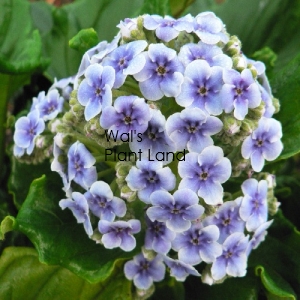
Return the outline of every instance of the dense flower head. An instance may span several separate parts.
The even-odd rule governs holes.
[[[195,16],[189,15],[176,19],[170,16],[146,15],[121,21],[118,26],[120,31],[111,42],[102,41],[84,53],[77,74],[55,82],[48,92],[42,91],[34,98],[29,113],[15,121],[14,156],[33,164],[50,157],[52,170],[60,174],[66,198],[59,201],[59,207],[70,209],[78,223],[82,223],[87,235],[112,253],[112,257],[118,258],[117,254],[124,250],[129,260],[124,265],[125,276],[139,289],[144,291],[153,288],[153,283],[164,279],[166,267],[177,281],[184,281],[188,275],[200,276],[198,270],[202,269],[203,282],[214,283],[231,276],[240,277],[246,274],[248,256],[263,241],[272,222],[267,215],[276,212],[279,204],[274,196],[274,185],[274,175],[260,174],[265,162],[275,160],[283,149],[281,124],[273,118],[279,107],[267,78],[265,65],[244,55],[238,37],[229,35],[223,22],[212,12],[202,12]]]

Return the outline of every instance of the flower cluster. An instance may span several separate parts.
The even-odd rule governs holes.
[[[194,17],[188,15],[176,20],[169,16],[145,15],[132,19],[126,19],[119,24],[120,32],[111,43],[102,42],[85,53],[77,74],[72,78],[56,82],[47,94],[41,92],[34,100],[30,113],[16,122],[14,139],[15,143],[14,155],[21,158],[41,157],[40,148],[47,149],[48,157],[52,157],[51,169],[61,175],[66,198],[59,202],[60,208],[70,208],[78,223],[82,223],[87,235],[108,249],[120,248],[127,252],[137,249],[140,253],[124,264],[125,275],[139,289],[148,290],[154,282],[163,280],[167,267],[177,280],[182,281],[189,275],[200,276],[196,266],[203,262],[207,265],[202,274],[202,281],[211,284],[231,276],[238,277],[246,275],[248,255],[263,241],[272,222],[267,220],[271,210],[274,215],[278,206],[273,194],[274,185],[268,173],[260,173],[266,160],[271,161],[278,157],[283,149],[281,124],[272,117],[278,108],[265,74],[265,64],[247,58],[241,51],[241,45],[237,37],[228,34],[222,21],[212,12],[203,12]],[[40,140],[52,135],[52,141],[40,147]],[[137,244],[136,237],[138,233],[144,235],[144,245]],[[236,190],[236,182],[240,182],[240,188]]]

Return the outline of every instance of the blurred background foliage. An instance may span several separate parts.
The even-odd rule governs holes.
[[[27,108],[31,100],[39,91],[48,89],[54,80],[72,76],[77,72],[82,54],[69,47],[69,40],[81,29],[94,28],[99,40],[111,40],[118,31],[117,24],[126,17],[135,17],[143,13],[178,16],[190,13],[194,16],[203,11],[212,11],[222,19],[230,35],[237,35],[242,42],[242,49],[248,57],[263,61],[266,65],[274,96],[280,100],[281,110],[275,117],[282,122],[284,150],[277,161],[264,167],[266,171],[277,175],[276,196],[281,203],[281,209],[277,215],[266,240],[250,257],[247,276],[243,278],[232,278],[219,285],[212,287],[202,284],[200,279],[192,276],[184,283],[179,283],[170,278],[156,285],[156,290],[150,299],[164,299],[168,294],[168,299],[219,299],[223,300],[268,299],[297,299],[300,295],[300,220],[299,216],[300,206],[300,75],[300,1],[296,0],[105,0],[50,0],[46,1],[0,0],[0,179],[0,216],[1,224],[0,237],[5,238],[0,244],[0,299],[135,299],[136,293],[121,271],[122,265],[127,256],[116,252],[111,256],[98,250],[97,245],[91,244],[69,214],[61,214],[57,204],[62,197],[58,178],[50,172],[48,162],[35,166],[23,165],[11,157],[12,130],[15,116]],[[77,243],[72,244],[72,237],[77,238]]]

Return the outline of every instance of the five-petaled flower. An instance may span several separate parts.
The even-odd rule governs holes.
[[[124,268],[124,272],[127,279],[133,280],[136,287],[144,290],[149,289],[154,282],[158,282],[164,279],[165,273],[165,267],[160,256],[156,256],[154,259],[150,260],[144,257],[142,253],[137,255],[131,260],[125,263]]]
[[[194,223],[190,229],[179,234],[175,238],[172,243],[172,248],[176,251],[178,251],[179,260],[191,265],[196,265],[203,261],[210,263],[214,262],[217,257],[222,254],[222,247],[217,241],[219,237],[219,228],[215,225],[209,225],[204,227],[201,223]]]
[[[182,64],[178,58],[175,50],[167,47],[163,44],[150,44],[147,52],[144,52],[146,63],[143,69],[138,73],[133,76],[139,83],[140,90],[145,98],[149,100],[159,100],[164,96],[173,97],[177,96],[180,92],[181,85],[183,81],[183,76],[182,74],[184,69]]]
[[[282,134],[282,130],[281,125],[277,120],[263,117],[259,122],[258,127],[252,134],[245,139],[242,145],[242,156],[247,159],[251,158],[251,165],[254,171],[259,172],[261,171],[264,165],[265,160],[271,161],[277,158],[283,149],[283,145],[281,141]]]
[[[136,246],[136,241],[133,235],[141,231],[141,225],[140,220],[132,219],[128,221],[119,221],[111,222],[104,220],[100,220],[98,224],[98,229],[103,235],[101,240],[105,248],[112,249],[118,247],[127,252],[132,251]]]
[[[166,226],[170,229],[176,232],[182,232],[188,230],[191,226],[191,221],[195,220],[201,216],[204,212],[204,208],[198,204],[199,201],[197,196],[194,192],[189,189],[180,189],[175,192],[173,196],[169,193],[165,191],[156,191],[150,195],[150,200],[153,206],[147,209],[147,215],[151,221],[155,221],[166,222]]]
[[[113,193],[110,187],[106,182],[102,181],[97,181],[92,184],[90,188],[84,195],[86,197],[89,207],[94,215],[98,217],[102,220],[113,221],[115,218],[115,216],[122,217],[126,214],[126,206],[125,201],[121,199],[113,196]]]
[[[213,262],[211,270],[212,276],[214,280],[220,280],[227,275],[237,277],[241,277],[246,274],[247,260],[247,256],[246,252],[248,245],[248,236],[246,237],[242,232],[236,232],[227,237],[223,244],[223,251],[222,255],[218,256],[214,262]]]
[[[18,156],[22,156],[25,151],[29,155],[32,153],[35,145],[35,139],[43,132],[45,128],[45,124],[42,118],[40,118],[39,111],[35,109],[35,110],[31,111],[27,116],[22,117],[18,119],[15,125],[15,129],[14,140],[15,144],[14,155]]]
[[[113,68],[109,66],[104,67],[99,64],[92,64],[86,69],[85,73],[85,78],[79,86],[77,95],[79,103],[85,106],[84,114],[87,121],[98,115],[104,108],[111,105],[112,101],[112,93],[111,89],[113,86],[115,79],[115,72]]]
[[[223,81],[225,82],[220,93],[220,97],[222,100],[222,105],[226,113],[228,113],[234,110],[234,115],[236,119],[243,121],[248,112],[248,108],[254,108],[258,107],[261,102],[261,95],[258,83],[255,81],[251,72],[249,69],[245,69],[240,73],[233,69],[229,70],[223,70]]]
[[[115,101],[113,106],[106,107],[103,112],[100,118],[100,124],[102,127],[111,131],[120,139],[121,135],[131,133],[135,136],[139,133],[143,133],[147,129],[148,123],[151,117],[150,107],[146,104],[144,99],[136,96],[119,96]]]
[[[258,182],[255,178],[250,178],[243,182],[242,186],[242,190],[244,194],[239,212],[241,217],[246,223],[246,227],[248,231],[255,231],[259,226],[267,221],[268,211],[267,203],[267,199],[268,185],[266,180],[262,180]]]
[[[142,161],[137,161],[136,165],[131,168],[126,178],[127,183],[130,189],[134,191],[138,191],[138,195],[139,199],[146,203],[150,203],[150,195],[155,191],[160,190],[164,190],[169,191],[175,189],[176,180],[175,176],[169,167],[163,167],[163,163],[159,161],[140,160]]]
[[[196,192],[198,196],[202,197],[207,204],[216,205],[223,202],[223,188],[221,184],[227,181],[231,174],[231,164],[228,158],[225,158],[223,151],[220,147],[214,146],[208,146],[199,154],[194,152],[188,153],[185,157],[185,161],[180,161],[178,165],[178,172],[182,179],[179,185],[179,189],[186,188]]]
[[[76,142],[69,148],[68,155],[68,174],[69,186],[72,180],[87,190],[92,184],[96,181],[97,177],[96,167],[92,166],[95,164],[96,160],[86,147],[81,142]]]

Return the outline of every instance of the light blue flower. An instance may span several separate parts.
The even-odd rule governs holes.
[[[182,179],[179,185],[179,189],[187,188],[197,193],[201,197],[202,197],[207,204],[212,205],[222,204],[223,200],[223,188],[221,184],[227,181],[231,174],[231,164],[228,158],[225,159],[222,148],[215,146],[207,146],[200,154],[196,153],[189,153],[185,155],[185,161],[180,161],[178,165],[178,173]]]
[[[222,21],[212,12],[202,12],[195,17],[194,26],[194,33],[199,37],[201,41],[207,44],[216,44],[221,41],[221,42],[226,43],[229,41],[229,37],[223,32],[224,30],[224,25]]]
[[[234,111],[234,115],[236,119],[243,121],[248,112],[248,108],[255,108],[259,106],[261,102],[261,95],[258,83],[254,80],[251,72],[249,69],[245,69],[240,73],[235,70],[228,70],[224,69],[223,76],[224,84],[220,93],[220,96],[222,100],[222,105],[226,113],[231,113],[229,112]]]
[[[14,138],[15,146],[14,152],[16,156],[22,156],[25,152],[29,155],[32,153],[35,146],[35,139],[43,132],[45,128],[45,124],[42,118],[41,119],[38,110],[33,110],[26,116],[20,118],[16,121],[15,128]]]
[[[93,233],[93,230],[91,224],[89,216],[89,209],[87,201],[85,197],[81,193],[77,192],[73,192],[71,197],[75,200],[67,199],[60,200],[59,204],[62,209],[69,208],[72,212],[76,219],[78,223],[83,223],[86,232],[90,237]]]
[[[248,246],[248,235],[246,238],[243,233],[237,232],[227,237],[223,244],[223,253],[219,256],[215,260],[212,265],[211,272],[213,280],[220,280],[227,275],[235,277],[241,277],[245,276],[246,272],[247,262],[247,257],[246,250]]]
[[[153,206],[147,209],[146,213],[150,220],[153,221],[166,222],[166,226],[170,229],[176,232],[182,232],[188,230],[191,226],[191,221],[195,220],[201,216],[204,212],[204,208],[198,204],[199,200],[196,194],[192,191],[188,189],[180,189],[175,192],[173,196],[169,193],[165,191],[156,191],[151,194],[150,200]]]
[[[50,89],[46,96],[41,98],[38,102],[35,107],[39,111],[40,115],[40,117],[44,119],[45,121],[54,119],[60,112],[62,112],[64,100],[64,98],[60,96],[60,95],[57,89]]]
[[[254,171],[259,172],[261,171],[264,165],[264,160],[271,161],[277,158],[283,149],[283,145],[281,141],[282,133],[282,128],[280,122],[274,119],[264,117],[260,119],[257,129],[253,131],[253,133],[245,139],[242,145],[242,156],[246,159],[251,159],[251,165]]]
[[[206,61],[202,60],[197,60],[190,63],[186,68],[184,74],[184,82],[182,86],[180,94],[177,95],[175,99],[177,103],[181,106],[186,107],[197,107],[210,114],[215,115],[219,115],[222,111],[222,107],[221,100],[219,96],[223,83],[222,78],[222,68],[217,66],[211,67],[209,65]]]
[[[246,223],[246,227],[249,232],[254,231],[262,224],[267,221],[268,213],[267,199],[268,185],[266,180],[257,181],[256,179],[250,178],[243,182],[242,186],[242,190],[244,194],[239,212],[241,217]]]
[[[140,220],[133,219],[128,221],[121,221],[111,222],[104,220],[100,220],[98,224],[98,229],[103,235],[101,240],[105,248],[112,249],[118,247],[127,252],[132,251],[136,246],[136,241],[132,234],[140,232],[141,228]]]
[[[106,57],[102,61],[103,66],[110,66],[114,68],[116,76],[113,88],[118,88],[122,86],[126,79],[127,75],[133,75],[141,71],[144,66],[146,62],[145,57],[141,53],[148,45],[146,41],[141,40],[137,41],[134,41],[120,46],[113,51]]]
[[[163,44],[150,44],[147,52],[144,52],[146,63],[143,69],[138,73],[133,76],[139,83],[140,90],[145,98],[149,100],[160,100],[164,95],[168,97],[176,97],[180,92],[183,79],[183,66],[178,58],[175,50],[167,47]]]
[[[169,117],[166,123],[166,130],[168,135],[171,139],[176,145],[176,151],[182,151],[183,149],[187,149],[191,152],[195,152],[200,153],[205,147],[213,145],[213,140],[210,136],[215,134],[221,131],[223,124],[218,118],[209,115],[198,108],[188,108],[183,110],[179,113],[175,113]]]
[[[85,79],[81,82],[79,86],[77,95],[79,103],[85,107],[84,114],[87,121],[98,115],[104,108],[111,105],[112,101],[112,89],[115,79],[115,72],[113,68],[109,66],[104,67],[99,64],[92,64],[86,69],[85,74]]]
[[[147,129],[149,120],[151,119],[151,114],[149,106],[146,104],[144,99],[133,95],[131,96],[121,96],[116,99],[113,106],[107,107],[104,109],[102,114],[100,118],[100,125],[104,128],[109,130],[113,132],[114,136],[118,136],[118,140],[120,137],[124,132],[126,134],[131,133],[135,137],[139,134],[143,133]]]
[[[245,222],[240,218],[239,211],[241,203],[242,197],[240,197],[233,201],[227,201],[217,208],[217,211],[213,215],[206,217],[203,221],[204,224],[211,225],[217,225],[220,231],[220,236],[218,242],[223,243],[226,238],[230,235],[235,232],[244,232],[245,226]]]
[[[175,145],[166,133],[165,127],[166,123],[166,119],[160,110],[151,109],[151,114],[152,116],[148,124],[146,131],[140,135],[139,134],[140,138],[136,138],[131,142],[129,144],[130,149],[137,153],[140,149],[142,152],[142,156],[148,159],[150,158],[154,160],[158,152],[175,152]],[[165,163],[169,162],[166,159],[164,162]]]
[[[169,167],[163,167],[163,162],[157,161],[142,160],[136,162],[136,167],[134,166],[131,168],[126,178],[125,179],[130,189],[134,191],[138,191],[138,198],[146,203],[150,203],[150,195],[155,191],[160,190],[164,190],[169,191],[174,189],[176,182],[176,178]]]
[[[160,39],[165,42],[169,42],[170,41],[178,36],[180,32],[185,31],[189,33],[193,31],[193,17],[189,14],[179,19],[175,19],[169,16],[162,17],[158,15],[145,15],[143,19],[144,19],[143,25],[146,29],[151,30],[155,30],[156,36]]]
[[[163,255],[163,259],[165,263],[170,269],[170,274],[171,276],[176,278],[177,281],[185,281],[186,277],[190,275],[199,276],[201,276],[200,275],[196,269],[194,267],[179,260],[171,259],[170,257],[164,256]]]
[[[68,173],[69,185],[72,180],[87,190],[97,179],[97,173],[96,169],[93,165],[95,164],[96,160],[83,144],[78,141],[72,145],[69,149],[68,154]]]
[[[126,278],[133,281],[135,286],[140,289],[145,290],[149,289],[154,282],[158,282],[163,280],[165,275],[165,267],[160,256],[156,256],[153,260],[148,260],[142,253],[137,255],[131,260],[125,263],[124,267],[124,271]]]
[[[172,244],[172,248],[176,251],[178,251],[178,256],[179,260],[187,264],[192,265],[196,265],[202,262],[210,263],[214,262],[217,257],[222,254],[222,247],[217,241],[219,237],[219,228],[215,225],[204,226],[200,223],[194,223],[190,229],[177,235]]]
[[[198,60],[203,60],[207,62],[211,66],[219,66],[227,69],[231,69],[233,64],[232,59],[228,55],[224,54],[221,48],[215,45],[209,45],[204,43],[200,41],[198,44],[190,43],[183,45],[178,53],[178,57],[185,67],[193,61]]]
[[[172,244],[171,243],[174,239],[176,235],[177,234],[173,231],[167,228],[165,223],[156,221],[152,222],[146,215],[146,220],[147,228],[145,236],[145,240],[144,243],[145,249],[157,251],[155,252],[160,253],[167,254],[171,248]]]
[[[118,197],[114,197],[112,191],[110,187],[106,182],[102,181],[97,181],[92,184],[90,188],[84,195],[86,198],[91,211],[94,215],[98,217],[102,220],[106,220],[112,222],[115,218],[115,216],[122,217],[126,214],[126,205],[124,201]]]
[[[270,221],[263,223],[256,229],[254,233],[249,242],[246,252],[248,257],[252,250],[253,250],[257,248],[260,244],[260,243],[264,241],[267,234],[267,229],[270,227],[273,222],[273,220],[270,220]]]

